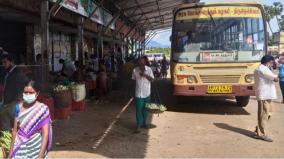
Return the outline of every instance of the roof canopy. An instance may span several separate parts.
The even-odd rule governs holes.
[[[177,7],[183,4],[197,2],[194,0],[145,0],[141,1],[137,0],[115,0],[115,5],[124,15],[127,19],[133,23],[135,28],[136,27],[145,30],[145,31],[161,29],[171,28],[172,24],[173,14],[173,10]]]

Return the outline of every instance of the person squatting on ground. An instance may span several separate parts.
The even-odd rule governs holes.
[[[37,101],[37,97],[39,94],[39,86],[33,81],[28,81],[25,86],[22,95],[22,99],[23,101],[16,104],[14,125],[12,133],[12,142],[10,151],[9,158],[27,158],[31,159],[40,158],[46,158],[48,150],[50,150],[52,141],[52,135],[51,118],[50,114],[49,109],[46,105]]]
[[[68,78],[69,79],[71,79],[72,76],[76,70],[76,68],[72,61],[65,59],[67,60],[59,59],[59,63],[63,65],[62,66],[61,75],[62,75]]]
[[[132,75],[132,79],[136,81],[135,96],[136,116],[137,128],[136,132],[139,133],[141,127],[147,128],[147,112],[145,108],[146,103],[149,102],[150,102],[151,88],[151,83],[154,79],[154,76],[151,68],[147,66],[146,67],[146,63],[145,58],[140,58],[138,61],[138,66],[135,68],[134,69]]]
[[[274,141],[269,137],[268,138],[267,126],[272,114],[272,100],[277,99],[276,90],[274,82],[278,82],[278,76],[276,75],[272,72],[272,68],[274,60],[274,57],[269,55],[265,55],[261,60],[261,64],[260,65],[255,71],[255,79],[256,93],[256,97],[258,101],[258,124],[255,131],[257,139],[261,139],[265,141],[272,142]]]

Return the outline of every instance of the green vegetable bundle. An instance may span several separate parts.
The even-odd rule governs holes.
[[[151,113],[162,113],[166,111],[167,109],[164,105],[160,104],[152,103],[147,103],[145,107],[146,107],[147,111]]]
[[[11,145],[12,135],[9,131],[2,131],[0,134],[0,147],[3,148],[7,153],[9,150]]]

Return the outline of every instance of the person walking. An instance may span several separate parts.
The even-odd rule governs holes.
[[[164,56],[162,61],[161,62],[161,70],[162,78],[166,79],[167,77],[169,66],[168,62],[167,61],[165,56]]]
[[[16,104],[15,115],[15,120],[13,129],[12,134],[12,142],[10,151],[9,158],[28,158],[32,159],[41,158],[46,158],[48,150],[50,150],[52,142],[52,135],[51,118],[48,106],[44,104],[37,101],[37,97],[39,94],[39,88],[37,84],[33,81],[28,81],[25,85],[22,95],[22,99],[23,101]]]
[[[269,55],[265,55],[261,60],[261,62],[260,66],[256,69],[254,73],[255,77],[256,97],[258,102],[258,124],[255,131],[257,139],[261,139],[265,141],[272,142],[273,142],[273,138],[272,140],[268,135],[267,129],[268,121],[270,120],[272,113],[272,100],[277,99],[275,84],[273,83],[278,82],[278,76],[273,73],[272,70],[273,65],[274,61],[274,57]]]
[[[281,89],[282,97],[282,103],[284,103],[284,58],[283,58],[279,60],[279,65],[280,63],[279,68],[279,84]]]
[[[146,67],[146,63],[145,58],[141,57],[143,58],[139,58],[138,62],[138,66],[135,68],[134,69],[132,75],[132,79],[136,81],[135,96],[136,115],[136,119],[137,125],[136,133],[139,133],[141,128],[142,127],[147,128],[147,112],[145,108],[146,103],[149,102],[150,102],[151,88],[151,83],[154,79],[154,76],[151,68],[147,66]]]
[[[25,84],[28,80],[28,79],[25,74],[21,71],[21,69],[17,67],[14,63],[13,57],[7,54],[2,56],[2,64],[5,70],[6,70],[6,74],[4,78],[4,83],[3,85],[4,89],[2,97],[2,101],[0,105],[0,114],[1,130],[4,131],[11,131],[14,120],[15,103],[19,101],[20,96],[21,92],[23,89]]]
[[[104,64],[102,62],[99,67],[99,70],[97,80],[97,86],[98,96],[99,98],[103,97],[107,94],[108,90],[107,82],[108,78],[107,75],[107,70]]]

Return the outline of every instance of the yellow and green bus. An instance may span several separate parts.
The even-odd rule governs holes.
[[[171,40],[172,44],[171,57],[171,75],[173,87],[173,94],[176,96],[222,96],[235,97],[238,105],[242,107],[247,105],[251,96],[255,96],[254,79],[254,71],[259,64],[260,59],[267,53],[267,28],[263,8],[261,4],[253,2],[239,3],[241,2],[224,2],[220,3],[199,3],[184,5],[174,10],[174,17]]]

